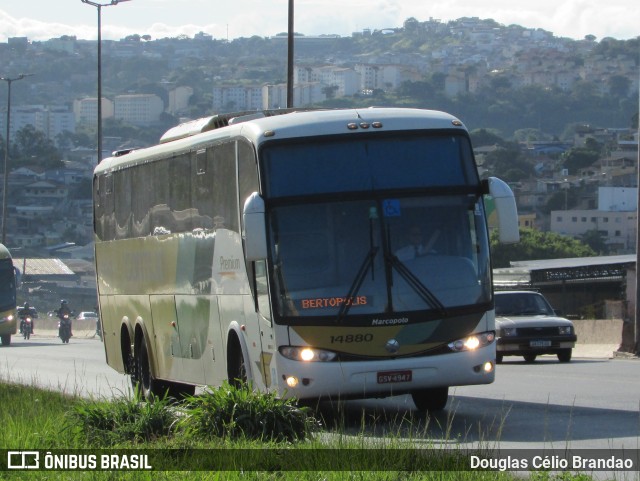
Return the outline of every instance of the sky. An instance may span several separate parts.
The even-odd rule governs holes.
[[[598,40],[607,37],[623,40],[640,36],[640,0],[448,0],[444,1],[412,0],[294,0],[294,30],[305,35],[332,34],[347,36],[356,31],[400,27],[407,18],[413,17],[420,21],[435,19],[445,22],[463,17],[478,17],[482,19],[492,19],[503,25],[514,24],[529,28],[542,28],[557,36],[580,39],[593,34]],[[191,37],[198,32],[205,32],[217,39],[231,39],[256,35],[266,37],[287,31],[288,0],[120,0],[119,4],[101,8],[102,38],[118,40],[130,34],[149,35],[154,39],[184,35]],[[31,40],[40,41],[67,35],[74,35],[80,39],[96,40],[98,8],[84,3],[80,0],[0,0],[0,42],[6,42],[8,37],[27,37]],[[95,3],[106,4],[112,0],[91,0]]]

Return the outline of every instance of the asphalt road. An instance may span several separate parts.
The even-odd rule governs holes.
[[[416,412],[409,397],[401,396],[380,400],[348,401],[340,416],[332,406],[323,405],[320,410],[329,429],[335,422],[343,432],[375,436],[407,436],[417,441],[475,446],[510,448],[614,448],[639,449],[640,442],[640,360],[593,358],[577,358],[564,365],[551,356],[541,356],[535,364],[526,364],[518,358],[505,358],[505,362],[497,367],[496,382],[490,385],[451,388],[449,405],[445,411],[432,416]],[[129,378],[117,373],[106,365],[102,343],[90,333],[80,333],[66,345],[56,338],[36,336],[27,341],[15,336],[10,347],[0,347],[0,380],[31,384],[85,396],[112,397],[131,393]]]

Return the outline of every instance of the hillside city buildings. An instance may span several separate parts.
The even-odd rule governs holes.
[[[589,82],[602,93],[610,93],[621,78],[628,92],[639,91],[638,62],[623,55],[612,56],[590,55],[597,43],[592,37],[577,41],[555,37],[548,31],[513,26],[500,26],[473,17],[446,23],[433,19],[423,22],[408,18],[402,28],[377,31],[364,30],[353,34],[352,41],[373,40],[409,31],[416,39],[433,38],[430,50],[403,47],[392,51],[376,48],[366,54],[339,43],[341,39],[334,35],[311,37],[297,35],[293,107],[304,107],[332,98],[373,95],[375,91],[395,92],[407,81],[418,81],[428,74],[443,74],[445,95],[452,98],[484,88],[499,74],[515,88],[533,85],[569,91],[579,82]],[[638,134],[628,129],[611,129],[605,125],[585,128],[572,142],[522,142],[521,147],[537,170],[535,177],[512,185],[517,197],[521,225],[579,237],[595,229],[605,237],[610,253],[624,254],[634,251],[637,219],[637,168]],[[90,181],[97,157],[96,151],[82,147],[65,150],[65,168],[45,170],[31,166],[10,169],[8,246],[36,249],[67,242],[90,243],[92,236]],[[207,96],[211,113],[283,108],[287,98],[286,83],[248,79],[247,57],[224,63],[219,52],[229,44],[202,33],[191,39],[148,39],[135,35],[119,41],[103,41],[103,59],[164,61],[168,71],[199,65],[209,89]],[[94,126],[97,121],[97,99],[93,91],[95,72],[89,67],[85,71],[59,75],[30,77],[24,88],[52,99],[51,104],[20,102],[12,103],[10,133],[12,140],[24,126],[32,126],[54,141],[64,132],[74,132],[82,125]],[[141,127],[157,125],[165,113],[186,121],[195,88],[161,78],[154,80],[164,91],[131,90],[105,94],[102,100],[102,117]],[[26,38],[10,38],[6,44],[0,44],[0,60],[4,60],[3,70],[30,71],[27,59],[59,55],[70,56],[95,55],[95,43],[67,36],[42,42],[31,42]],[[606,154],[591,167],[571,176],[555,169],[555,157],[572,147],[583,145],[590,138],[610,146]],[[580,191],[577,207],[545,213],[543,209],[552,195]],[[104,137],[104,156],[120,148],[126,139]],[[286,37],[278,36],[260,41],[276,50],[284,52]],[[0,109],[0,136],[6,131],[6,109]],[[476,153],[481,173],[486,149],[478,148]],[[255,76],[270,67],[258,64],[250,73]],[[79,84],[92,86],[91,90],[79,91],[70,86]],[[83,188],[89,195],[77,195]],[[445,37],[456,41],[437,41]]]

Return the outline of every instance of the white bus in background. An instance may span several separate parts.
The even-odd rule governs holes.
[[[483,195],[493,195],[504,242],[518,241],[517,213],[511,189],[499,179],[479,180],[467,129],[458,119],[442,112],[415,109],[373,108],[359,110],[268,111],[249,115],[220,115],[184,124],[166,132],[158,146],[123,153],[102,161],[94,172],[95,260],[107,363],[119,372],[129,374],[145,395],[193,392],[195,386],[247,381],[256,389],[300,399],[381,397],[409,393],[419,410],[444,409],[450,386],[492,383],[496,354],[489,242]],[[420,248],[410,248],[421,234]]]

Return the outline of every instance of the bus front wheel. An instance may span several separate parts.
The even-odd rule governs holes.
[[[245,362],[239,342],[236,340],[232,342],[228,351],[227,366],[228,364],[228,379],[230,384],[235,387],[240,387],[248,382]]]
[[[448,398],[448,387],[440,387],[436,388],[424,389],[414,391],[411,393],[412,399],[416,407],[420,411],[437,411],[442,410],[445,408]]]

